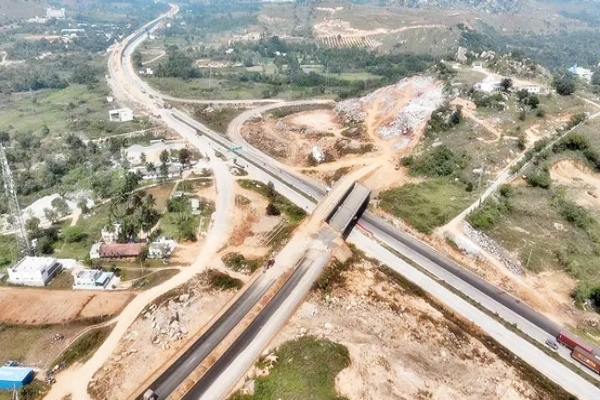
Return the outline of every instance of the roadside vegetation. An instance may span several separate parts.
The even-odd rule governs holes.
[[[330,341],[309,336],[305,336],[298,339],[284,343],[274,351],[277,361],[271,362],[262,357],[257,363],[257,368],[268,370],[268,375],[256,378],[254,395],[243,394],[238,391],[230,396],[228,400],[276,400],[281,398],[292,399],[341,400],[345,398],[338,395],[335,388],[335,379],[339,372],[350,364],[349,352],[345,346]]]
[[[600,235],[600,210],[595,200],[596,194],[595,188],[577,184],[576,178],[585,179],[585,173],[593,176],[600,171],[600,144],[593,133],[598,123],[591,122],[583,125],[552,146],[550,150],[537,153],[531,164],[524,172],[525,184],[503,185],[498,192],[470,214],[467,219],[476,228],[484,232],[499,242],[510,251],[516,254],[524,267],[535,272],[554,269],[563,271],[577,280],[578,284],[572,294],[577,304],[600,307],[600,283],[595,266],[600,262],[598,247]],[[572,168],[573,177],[571,182],[563,180],[558,181],[552,178],[553,169],[557,164]],[[589,171],[577,169],[578,164]]]

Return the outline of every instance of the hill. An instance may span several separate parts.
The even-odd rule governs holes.
[[[41,16],[45,15],[45,9],[49,5],[43,1],[37,0],[0,0],[0,23],[7,23],[5,22],[26,18],[31,18],[37,16]]]

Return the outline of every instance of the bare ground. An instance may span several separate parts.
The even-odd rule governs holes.
[[[96,317],[116,315],[135,296],[135,292],[109,291],[98,292],[84,291],[36,289],[18,288],[0,288],[0,302],[3,306],[0,312],[0,323],[27,325],[38,325],[71,323],[80,320],[91,319]]]
[[[419,399],[525,400],[538,398],[534,388],[520,376],[519,372],[485,347],[481,342],[467,334],[424,300],[394,284],[389,283],[386,277],[367,262],[360,268],[346,273],[346,289],[337,289],[329,295],[313,293],[268,347],[272,349],[285,342],[301,335],[312,335],[325,338],[343,344],[350,351],[351,365],[337,376],[336,385],[339,394],[352,400]],[[251,377],[260,371],[253,369],[247,375]]]
[[[173,301],[167,301],[157,310],[142,315],[130,326],[109,360],[95,375],[90,385],[90,393],[94,399],[125,399],[142,390],[142,386],[151,382],[156,376],[151,377],[158,369],[173,361],[176,354],[182,349],[190,345],[204,326],[218,313],[234,293],[211,290],[201,279],[194,279],[185,291],[189,298],[176,296]],[[172,322],[176,313],[179,320],[176,324]],[[171,332],[175,332],[171,338]]]

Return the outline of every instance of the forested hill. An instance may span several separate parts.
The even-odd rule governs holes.
[[[511,13],[519,11],[526,0],[390,0],[389,3],[402,4],[412,7],[433,6],[446,9],[450,9],[454,8],[459,9],[470,9],[493,12],[494,13]]]
[[[48,6],[46,2],[41,0],[0,0],[0,26],[3,22],[27,18],[31,18],[37,16],[45,16],[45,10]]]

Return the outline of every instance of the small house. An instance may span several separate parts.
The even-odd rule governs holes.
[[[131,109],[127,108],[111,110],[109,112],[109,120],[112,122],[125,122],[132,121],[133,119],[133,113]]]
[[[100,270],[82,269],[75,274],[74,278],[74,282],[73,289],[105,289],[113,278],[114,274],[115,273],[102,271]]]
[[[200,200],[195,198],[191,198],[190,201],[191,208],[192,210],[192,214],[196,215],[200,213]]]

